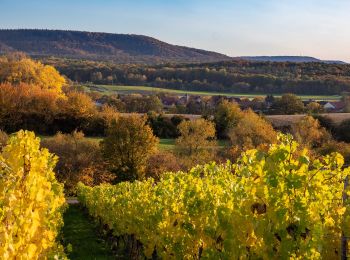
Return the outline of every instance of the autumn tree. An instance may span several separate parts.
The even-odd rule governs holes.
[[[146,123],[146,118],[133,114],[125,117],[121,117],[116,121],[112,122],[107,131],[107,135],[101,144],[103,155],[109,165],[112,172],[116,174],[117,178],[117,181],[132,181],[144,178],[148,159],[156,150],[159,142],[158,138],[154,136],[151,128]]]
[[[301,144],[305,146],[310,148],[314,148],[319,147],[330,140],[331,138],[330,134],[326,131],[326,129],[321,126],[318,120],[310,116],[306,116],[297,122],[292,125],[291,131],[296,140]]]
[[[176,139],[175,150],[181,159],[186,167],[190,167],[194,165],[204,163],[214,158],[214,150],[216,145],[215,126],[213,123],[204,119],[198,119],[191,121],[183,121],[179,124],[178,129],[181,136]]]
[[[298,114],[303,113],[305,108],[303,103],[301,99],[294,94],[285,94],[280,98],[275,100],[272,107],[275,111],[275,113],[280,114]]]
[[[74,117],[83,117],[88,118],[93,116],[96,112],[96,108],[95,104],[91,98],[89,96],[84,93],[80,92],[73,91],[68,93],[67,94],[67,99],[65,100],[61,100],[62,103],[61,110],[65,112],[65,113]]]
[[[316,114],[324,112],[324,109],[323,108],[319,103],[315,102],[309,102],[311,103],[307,104],[306,109],[308,113],[312,114]]]
[[[54,137],[42,140],[42,146],[49,149],[49,151],[57,155],[59,159],[55,169],[57,179],[61,182],[65,184],[65,193],[69,195],[74,195],[76,190],[76,184],[80,181],[87,185],[91,186],[100,184],[104,182],[111,182],[115,176],[108,172],[106,166],[103,161],[99,145],[96,141],[85,138],[83,132],[74,132],[70,134],[57,133]]]
[[[35,85],[39,86],[43,89],[51,90],[58,93],[62,93],[62,88],[66,83],[65,78],[61,76],[57,70],[53,67],[49,65],[45,65],[37,61],[32,60],[26,57],[20,56],[15,56],[11,58],[6,58],[0,59],[0,83],[8,82],[14,85],[18,85],[22,83],[26,83],[30,85]]]
[[[59,99],[59,95],[49,90],[42,90],[39,86],[24,84],[22,83],[15,87],[8,83],[4,84],[0,84],[0,124],[2,128],[8,132],[14,132],[22,128],[28,127],[30,121],[38,125],[46,125],[54,116],[57,111],[57,100]],[[34,130],[33,128],[28,130]],[[40,128],[46,127],[44,126]]]
[[[231,146],[231,150],[238,155],[244,150],[256,148],[269,145],[277,142],[277,134],[270,123],[269,123],[264,119],[260,116],[255,113],[251,110],[246,111],[242,112],[242,117],[236,125],[230,129],[228,134]]]
[[[237,103],[233,103],[226,100],[223,100],[218,106],[215,112],[214,116],[214,120],[216,128],[216,130],[218,138],[227,138],[229,129],[230,129],[237,125],[238,122],[242,116],[242,112]]]
[[[113,107],[107,105],[103,105],[100,110],[99,112],[100,116],[104,121],[106,126],[108,126],[114,121],[118,120],[119,116],[119,114],[117,110]]]

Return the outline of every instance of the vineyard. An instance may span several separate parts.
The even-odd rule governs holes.
[[[91,188],[79,183],[78,192],[79,201],[88,209],[90,215],[105,227],[114,239],[116,245],[128,248],[131,258],[136,259],[140,257],[170,259],[327,259],[339,259],[341,255],[342,236],[349,236],[349,204],[343,201],[343,196],[349,192],[344,189],[344,181],[349,174],[349,169],[343,169],[343,158],[340,154],[334,153],[319,159],[313,159],[307,150],[300,151],[297,143],[292,140],[291,136],[279,135],[279,143],[271,146],[268,152],[249,150],[234,164],[229,162],[224,165],[210,164],[195,167],[187,173],[165,173],[158,183],[151,179],[131,183],[125,182],[115,185],[102,185]]]
[[[350,168],[344,168],[344,158],[336,152],[316,159],[307,149],[301,149],[290,135],[279,134],[277,144],[272,145],[266,152],[256,149],[245,151],[236,163],[217,164],[213,163],[194,167],[188,172],[164,173],[158,182],[153,178],[132,182],[122,182],[116,185],[104,184],[93,187],[78,183],[78,198],[80,203],[103,231],[109,242],[105,244],[95,243],[91,239],[95,232],[89,226],[88,219],[81,221],[84,217],[79,208],[73,206],[65,220],[74,219],[71,223],[65,222],[67,239],[80,238],[73,223],[83,223],[88,229],[80,230],[101,254],[111,257],[112,252],[121,252],[130,259],[323,259],[339,259],[348,247],[344,242],[350,234],[350,203],[345,199],[349,194],[349,189],[345,184],[350,172]],[[0,189],[0,222],[0,259],[64,259],[72,246],[66,243],[62,246],[59,241],[65,207],[63,185],[56,181],[54,171],[57,158],[46,149],[40,148],[40,141],[32,132],[20,131],[10,137],[0,156],[1,170]],[[107,247],[110,243],[112,251],[105,251],[100,245]]]
[[[40,140],[34,136],[33,132],[21,131],[10,138],[7,145],[0,154],[0,259],[64,259],[65,257],[62,246],[56,242],[59,230],[63,223],[62,214],[64,209],[65,201],[63,193],[63,185],[57,182],[53,170],[57,161],[57,157],[49,153],[47,149],[40,149]]]

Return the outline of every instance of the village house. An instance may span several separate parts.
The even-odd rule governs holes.
[[[323,105],[324,110],[328,112],[344,112],[344,110],[346,106],[347,105],[343,102],[339,101],[337,102],[327,102],[327,103]]]

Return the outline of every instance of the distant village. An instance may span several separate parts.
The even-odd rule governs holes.
[[[270,114],[297,114],[306,112],[317,113],[339,113],[348,112],[347,102],[343,100],[326,101],[312,100],[303,100],[292,94],[287,94],[282,96],[288,96],[288,98],[275,97],[271,95],[257,97],[253,98],[224,96],[218,95],[213,96],[203,95],[180,95],[164,93],[157,93],[152,95],[140,94],[115,94],[108,96],[100,92],[99,97],[94,98],[97,105],[109,104],[114,105],[118,102],[117,107],[121,112],[144,112],[153,111],[174,114],[202,114],[215,108],[221,101],[226,100],[230,102],[237,103],[242,110],[251,109],[257,113]],[[293,111],[281,111],[281,106],[288,106],[288,104],[281,104],[281,100],[286,103],[291,102],[290,106]]]

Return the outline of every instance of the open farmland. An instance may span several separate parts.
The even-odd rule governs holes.
[[[186,95],[213,96],[223,96],[232,97],[245,98],[252,99],[256,97],[265,97],[267,94],[244,94],[240,93],[218,92],[196,91],[182,90],[170,89],[153,87],[143,86],[130,86],[108,85],[87,85],[83,87],[88,91],[94,91],[110,95],[111,94],[148,94],[165,93],[181,95]],[[303,100],[310,100],[310,99],[318,101],[334,101],[339,100],[342,96],[334,95],[325,96],[317,95],[297,95]],[[276,94],[275,97],[280,97],[282,94]]]

